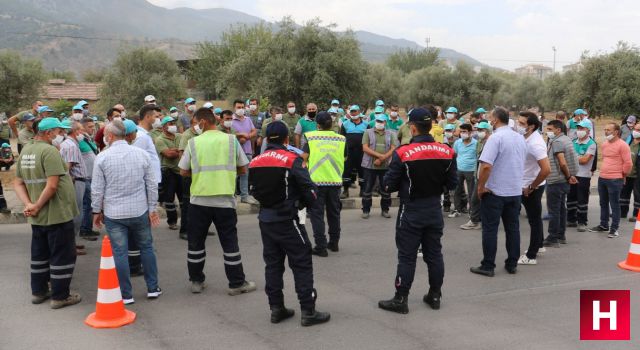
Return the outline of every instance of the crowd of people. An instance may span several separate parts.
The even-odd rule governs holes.
[[[123,302],[135,303],[130,276],[145,276],[148,299],[161,296],[151,228],[159,225],[158,205],[165,209],[168,229],[178,231],[178,238],[188,241],[187,261],[192,293],[202,293],[205,287],[206,238],[217,234],[221,244],[229,296],[256,291],[256,283],[245,277],[237,235],[237,202],[260,206],[258,215],[265,265],[265,289],[271,310],[271,321],[277,323],[294,315],[294,311],[285,307],[282,291],[285,256],[291,267],[302,312],[301,322],[304,327],[329,321],[330,314],[315,310],[317,293],[313,286],[312,255],[326,257],[339,251],[341,199],[349,198],[351,189],[359,189],[363,220],[370,219],[374,196],[380,198],[380,216],[390,218],[391,194],[399,191],[400,205],[395,225],[398,262],[394,298],[378,303],[381,309],[407,314],[407,299],[414,276],[417,256],[422,256],[428,267],[430,288],[423,301],[433,309],[440,309],[444,268],[440,242],[445,226],[444,217],[453,218],[468,215],[469,221],[459,227],[464,230],[482,230],[483,260],[470,272],[486,276],[495,276],[498,227],[502,219],[508,256],[503,265],[508,273],[516,274],[518,265],[537,265],[540,252],[567,244],[566,229],[607,233],[609,238],[617,238],[621,217],[634,221],[640,207],[640,176],[636,175],[640,141],[640,123],[631,115],[621,125],[611,122],[604,127],[605,138],[599,146],[594,139],[594,125],[583,108],[570,115],[558,111],[553,121],[531,111],[514,112],[500,107],[460,113],[456,107],[416,106],[402,117],[399,106],[377,100],[371,114],[357,104],[344,105],[334,98],[324,112],[311,102],[301,111],[293,102],[261,112],[258,99],[235,100],[231,110],[223,110],[206,101],[199,109],[194,98],[186,98],[181,107],[161,108],[150,94],[139,111],[129,113],[121,103],[109,109],[103,122],[94,116],[87,101],[78,102],[70,116],[61,116],[38,100],[28,109],[2,122],[0,133],[0,167],[8,168],[15,164],[14,188],[32,228],[31,257],[32,303],[38,304],[50,299],[52,309],[80,303],[81,295],[69,290],[77,255],[87,254],[76,238],[95,242],[103,225],[111,241]],[[601,211],[599,224],[589,228],[587,218],[591,180],[596,168],[600,171],[597,183]],[[520,211],[524,207],[530,228],[530,244],[524,254],[520,254]],[[542,196],[546,194],[548,233],[544,238]],[[14,155],[8,142],[11,135],[17,138],[19,155]],[[310,243],[305,225],[308,213],[315,244]],[[0,190],[0,210],[7,213],[7,206]],[[598,153],[603,161],[597,168]]]

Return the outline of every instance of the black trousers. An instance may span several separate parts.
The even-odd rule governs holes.
[[[402,296],[408,296],[414,279],[418,248],[422,247],[424,261],[427,265],[429,285],[432,290],[440,292],[444,276],[444,265],[441,242],[444,226],[439,197],[433,197],[432,203],[425,205],[418,205],[406,204],[402,205],[398,214],[395,239],[398,252],[398,262],[395,283],[397,293]]]
[[[363,193],[362,198],[362,209],[364,213],[369,213],[372,205],[372,198],[373,190],[377,180],[381,183],[383,182],[383,178],[387,171],[387,169],[364,169],[365,180],[365,184]],[[389,193],[383,191],[380,186],[379,191],[381,198],[381,207],[382,211],[389,211],[391,203],[391,197]]]
[[[191,177],[183,177],[182,180],[182,195],[180,198],[180,208],[181,218],[180,233],[184,233],[187,232],[188,226],[188,214],[190,203],[190,188],[192,180]]]
[[[590,177],[576,177],[579,183],[570,185],[570,190],[567,197],[567,222],[582,224],[587,225],[588,204],[590,192]]]
[[[167,222],[169,225],[176,224],[178,219],[177,208],[175,201],[176,195],[181,204],[183,200],[183,192],[182,177],[169,169],[162,169],[162,185],[164,192],[163,198],[162,199],[167,216]]]
[[[343,185],[346,191],[353,181],[351,176],[353,172],[356,172],[358,176],[358,183],[360,187],[360,191],[362,191],[364,187],[364,172],[362,166],[361,166],[363,154],[362,145],[360,144],[351,146],[347,145],[348,149],[348,155],[345,161],[343,175]]]
[[[340,214],[342,206],[340,199],[340,194],[341,188],[336,186],[318,186],[317,200],[314,206],[308,208],[309,215],[314,235],[314,240],[317,247],[322,248],[327,248],[327,239],[325,233],[325,226],[324,217],[326,208],[326,214],[327,218],[329,238],[331,242],[338,242],[340,237],[341,228],[340,227]]]
[[[529,259],[536,259],[538,251],[543,245],[544,235],[544,230],[542,218],[542,205],[541,200],[545,186],[543,185],[539,187],[526,197],[522,195],[522,205],[524,206],[531,231],[530,236],[530,243],[526,254]]]
[[[64,223],[46,226],[32,225],[31,258],[31,289],[33,295],[43,295],[47,293],[48,287],[46,283],[51,282],[52,300],[65,300],[69,295],[69,289],[76,261],[75,236],[73,220]]]
[[[315,308],[313,282],[313,271],[311,249],[311,244],[308,238],[304,225],[300,225],[297,217],[293,220],[278,222],[259,222],[263,246],[263,257],[265,264],[265,291],[268,297],[269,306],[284,305],[283,286],[284,288],[283,276],[285,269],[284,261],[286,257],[293,274],[296,292],[302,309],[307,310]]]
[[[205,264],[206,254],[205,243],[209,227],[213,221],[214,226],[215,225],[223,252],[225,273],[229,282],[229,288],[236,288],[242,286],[245,281],[245,276],[238,244],[237,230],[236,226],[237,222],[237,217],[235,209],[231,208],[223,208],[209,207],[192,204],[190,204],[189,213],[189,225],[187,233],[188,241],[188,256],[187,258],[190,281],[201,282],[205,280],[205,276],[203,272]]]
[[[633,194],[634,199],[633,206],[633,217],[636,217],[640,206],[640,181],[638,181],[636,177],[627,177],[621,192],[620,197],[621,218],[626,218],[629,211],[631,194]]]
[[[0,209],[2,209],[7,208],[7,204],[6,199],[5,200],[2,184],[0,181]]]

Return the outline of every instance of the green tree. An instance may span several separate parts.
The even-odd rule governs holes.
[[[144,96],[151,94],[155,96],[158,104],[165,106],[173,105],[176,99],[186,96],[184,85],[177,64],[167,54],[161,51],[145,48],[138,48],[121,52],[113,66],[108,70],[103,79],[104,84],[99,92],[102,105],[109,106],[119,103],[124,105],[131,110],[137,110],[143,103]]]
[[[70,116],[72,112],[72,109],[74,105],[72,102],[64,99],[59,99],[51,104],[51,107],[59,117],[61,113],[65,113],[66,116]]]
[[[41,61],[33,59],[25,59],[18,53],[11,51],[0,52],[0,112],[5,112],[10,116],[20,109],[31,105],[38,96],[41,88],[46,79],[46,74],[42,67]]]
[[[63,79],[67,82],[75,82],[77,81],[75,73],[71,71],[58,71],[54,70],[48,72],[47,77],[49,79]]]
[[[426,48],[424,49],[409,49],[401,50],[389,56],[386,61],[386,65],[393,69],[397,69],[407,73],[435,65],[439,63],[439,49],[435,48]]]
[[[105,69],[89,69],[82,72],[82,79],[84,82],[93,83],[97,83],[101,82],[106,74],[107,73]]]
[[[373,106],[376,100],[383,99],[387,105],[400,102],[400,94],[402,90],[402,86],[405,73],[400,70],[391,68],[385,64],[373,64],[368,67],[366,86],[368,88],[362,91],[367,95],[359,99],[366,101],[369,106]]]

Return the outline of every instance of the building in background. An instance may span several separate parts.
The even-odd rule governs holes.
[[[522,76],[529,76],[534,78],[543,79],[549,75],[553,74],[553,69],[549,67],[543,65],[537,64],[527,64],[527,65],[515,69],[515,74]]]

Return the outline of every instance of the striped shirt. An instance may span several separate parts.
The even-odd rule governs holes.
[[[115,142],[107,149],[98,155],[95,161],[91,187],[92,209],[94,213],[104,212],[105,216],[112,219],[121,219],[139,217],[148,211],[153,213],[156,209],[156,204],[158,200],[157,183],[152,164],[146,152],[136,147],[128,145],[125,141],[120,140]]]
[[[65,163],[70,163],[71,165],[69,170],[70,176],[74,179],[86,179],[90,176],[87,171],[83,157],[78,144],[76,140],[70,137],[66,137],[64,141],[60,145],[60,153]]]
[[[561,135],[549,141],[548,148],[548,157],[550,161],[551,172],[547,178],[547,183],[552,184],[567,183],[566,175],[562,171],[557,156],[558,153],[563,153],[570,175],[575,176],[578,171],[578,160],[573,143],[570,138],[564,135]]]

